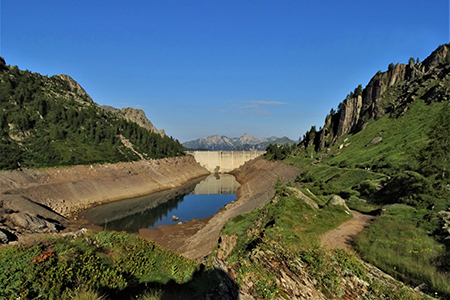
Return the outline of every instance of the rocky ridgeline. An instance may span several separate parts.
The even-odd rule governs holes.
[[[144,111],[140,109],[136,109],[129,107],[119,109],[106,105],[100,106],[104,111],[111,112],[119,116],[124,118],[129,121],[135,122],[142,127],[152,132],[160,134],[161,136],[165,136],[165,131],[162,129],[158,130],[146,116]]]
[[[357,94],[348,97],[340,104],[337,112],[326,117],[324,126],[320,131],[306,134],[301,144],[306,147],[314,145],[315,149],[319,151],[327,147],[344,135],[357,133],[366,127],[368,121],[372,119],[377,120],[386,114],[402,115],[408,111],[410,104],[418,99],[422,99],[428,103],[438,101],[444,101],[450,99],[450,44],[446,44],[437,48],[427,59],[420,63],[397,64],[385,72],[379,71],[369,82],[359,95]]]
[[[214,135],[197,139],[198,140],[188,141],[182,144],[185,148],[194,150],[199,149],[199,150],[222,151],[252,151],[256,150],[261,151],[267,150],[266,149],[269,144],[286,145],[292,145],[298,143],[286,137],[278,138],[274,136],[267,138],[257,138],[246,133],[238,138],[231,138],[224,136]]]

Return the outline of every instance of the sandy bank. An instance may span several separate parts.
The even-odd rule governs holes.
[[[179,157],[156,160],[146,160],[135,162],[112,164],[51,168],[40,170],[26,169],[22,171],[0,171],[0,199],[6,195],[21,195],[36,203],[46,206],[64,217],[69,217],[92,206],[107,202],[150,194],[159,191],[180,186],[195,178],[209,174],[207,170],[199,165],[191,155]]]

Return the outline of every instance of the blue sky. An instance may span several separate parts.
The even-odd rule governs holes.
[[[297,140],[313,125],[322,126],[326,115],[334,108],[359,84],[365,85],[378,70],[385,71],[390,63],[406,63],[410,57],[424,59],[441,44],[449,43],[449,0],[416,1],[382,0],[263,1],[205,0],[96,1],[1,0],[1,36],[0,53],[8,64],[46,75],[67,74],[79,82],[97,103],[121,108],[128,107],[141,108],[158,129],[165,129],[167,134],[183,142],[215,134],[237,137],[245,133],[259,137],[284,136]]]

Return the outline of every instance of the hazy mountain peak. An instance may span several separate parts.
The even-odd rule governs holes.
[[[234,138],[230,138],[226,136],[213,135],[206,137],[200,138],[196,140],[184,142],[183,146],[188,149],[198,149],[214,151],[218,151],[222,150],[226,151],[235,150],[266,150],[267,146],[271,143],[279,144],[281,145],[288,144],[292,145],[296,142],[284,137],[280,139],[273,136],[269,138],[259,138],[245,133],[240,137]]]

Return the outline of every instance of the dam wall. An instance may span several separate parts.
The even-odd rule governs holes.
[[[209,171],[217,173],[222,173],[231,171],[241,166],[246,162],[264,154],[267,151],[188,151],[187,153],[193,156],[198,163]]]

